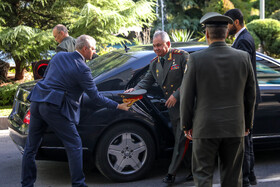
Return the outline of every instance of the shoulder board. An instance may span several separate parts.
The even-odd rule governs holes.
[[[185,52],[183,50],[173,49],[172,48],[172,52],[171,50],[172,54],[177,54],[181,55]]]
[[[158,56],[157,56],[153,58],[150,62],[151,63],[158,59]]]

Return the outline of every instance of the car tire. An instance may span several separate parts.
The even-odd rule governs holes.
[[[112,128],[107,131],[102,137],[98,144],[96,153],[95,158],[95,163],[100,172],[109,179],[113,181],[119,182],[123,182],[137,180],[145,176],[150,170],[155,159],[155,144],[150,132],[140,125],[127,123],[122,123],[116,125]]]

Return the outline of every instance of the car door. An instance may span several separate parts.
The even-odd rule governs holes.
[[[257,73],[257,77],[259,84],[261,92],[261,103],[259,103],[258,109],[255,115],[256,116],[255,120],[254,133],[255,136],[280,136],[280,63],[270,58],[263,55],[257,55],[256,67]]]
[[[156,82],[148,89],[144,99],[140,101],[137,102],[136,105],[140,105],[141,102],[143,102],[145,106],[150,109],[144,111],[150,114],[153,118],[157,131],[161,136],[159,137],[161,141],[163,145],[164,143],[165,147],[172,147],[174,144],[174,139],[172,129],[172,125],[170,121],[168,110],[166,106],[165,105],[166,99],[165,101],[163,93],[159,85]],[[148,65],[142,69],[134,75],[134,76],[129,83],[128,82],[127,88],[131,88],[136,86],[136,84],[142,80],[146,74],[148,70]],[[143,109],[146,107],[141,108]]]

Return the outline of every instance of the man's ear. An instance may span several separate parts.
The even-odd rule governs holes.
[[[229,27],[227,27],[226,38],[229,36]]]
[[[171,47],[171,43],[172,42],[168,41],[166,43],[169,49]]]
[[[239,20],[237,18],[235,21],[234,19],[234,24],[239,26],[240,24],[239,25]]]
[[[85,46],[84,46],[82,49],[82,51],[85,51],[89,48]]]
[[[206,38],[209,38],[209,33],[207,28],[206,26],[205,33]]]

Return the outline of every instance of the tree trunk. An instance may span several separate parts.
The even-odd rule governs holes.
[[[7,81],[7,77],[10,66],[8,62],[7,64],[5,61],[0,60],[0,85],[2,82],[6,82]]]
[[[15,80],[22,80],[24,77],[24,68],[21,67],[22,62],[19,60],[15,60],[15,66],[16,64],[15,71]]]

